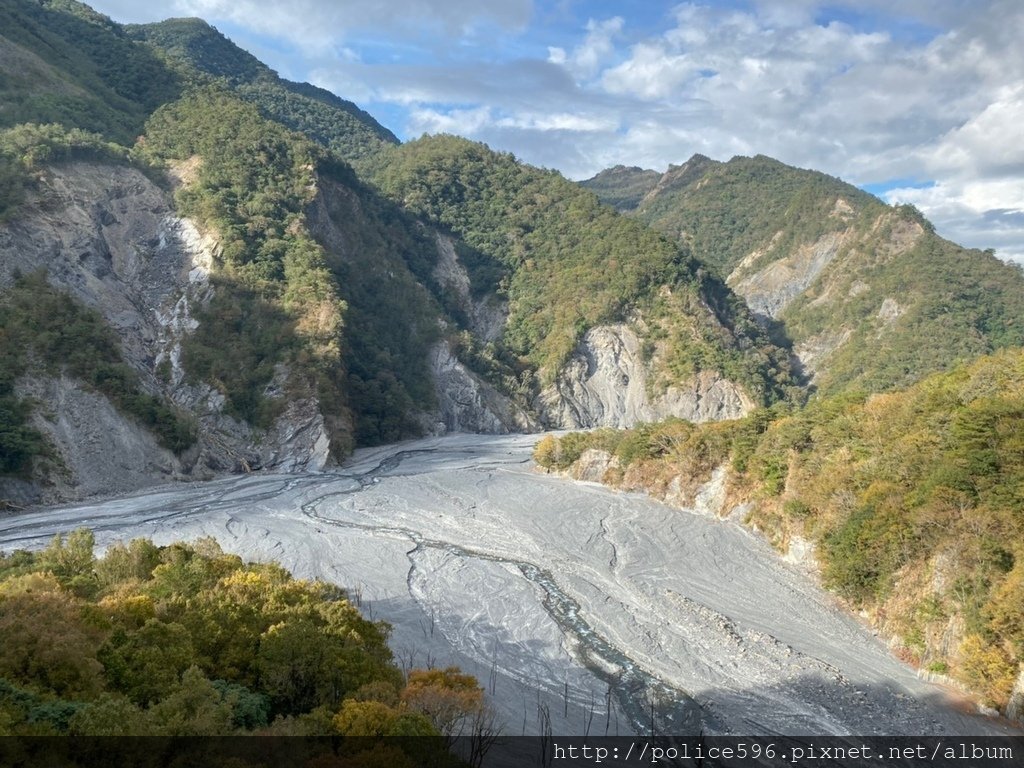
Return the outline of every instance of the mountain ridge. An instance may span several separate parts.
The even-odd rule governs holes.
[[[151,45],[166,55],[218,80],[223,80],[233,92],[259,107],[264,116],[302,133],[332,150],[348,162],[357,162],[391,144],[399,143],[397,137],[357,105],[319,87],[285,80],[254,56],[233,43],[211,25],[199,18],[183,18],[123,27],[128,37]]]
[[[930,223],[912,206],[889,206],[864,191],[826,174],[795,168],[761,155],[718,162],[697,154],[683,165],[673,166],[656,180],[643,170],[618,167],[580,183],[611,205],[690,246],[695,256],[711,266],[741,296],[769,329],[776,329],[792,341],[797,359],[819,391],[834,392],[853,386],[874,391],[909,385],[930,372],[943,370],[999,348],[1024,344],[1019,318],[1024,310],[1024,273],[987,252],[963,248],[938,236]],[[978,286],[985,286],[986,299],[981,300]]]

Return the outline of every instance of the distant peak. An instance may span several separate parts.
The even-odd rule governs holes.
[[[202,18],[196,17],[174,17],[156,22],[122,25],[128,30],[150,31],[163,30],[174,30],[180,32],[218,32],[215,28]]]
[[[649,174],[658,173],[649,169],[642,168],[638,166],[627,166],[622,164],[618,164],[609,168],[601,170],[592,179],[604,178],[623,175],[626,174],[630,175]]]

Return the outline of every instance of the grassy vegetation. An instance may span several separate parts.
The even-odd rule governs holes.
[[[43,551],[0,554],[0,735],[131,736],[285,735],[370,737],[421,736],[415,747],[444,746],[444,738],[464,727],[484,708],[483,692],[474,679],[455,670],[411,670],[406,676],[396,667],[386,643],[388,626],[364,619],[342,589],[322,582],[297,580],[277,565],[244,564],[239,557],[224,554],[211,538],[159,547],[144,538],[111,546],[102,558],[93,557],[94,534],[81,528],[65,536],[56,536]],[[411,766],[428,755],[405,753],[392,741],[388,764]],[[368,743],[354,738],[336,759],[359,760],[350,753],[366,749]],[[456,765],[441,749],[429,755],[431,766]]]
[[[824,582],[856,606],[871,611],[889,632],[900,638],[908,659],[926,667],[941,667],[976,690],[991,704],[1005,707],[1024,651],[1024,353],[1013,349],[926,379],[906,391],[877,395],[851,393],[815,400],[799,411],[778,407],[735,422],[699,426],[673,421],[620,433],[605,431],[544,439],[534,456],[546,467],[567,468],[587,448],[601,448],[619,457],[621,467],[609,480],[659,490],[677,475],[694,484],[706,480],[715,466],[729,465],[732,498],[756,501],[750,521],[782,548],[796,535],[816,542]]]
[[[115,334],[96,311],[86,308],[67,294],[51,287],[42,273],[21,277],[10,290],[0,294],[0,458],[0,473],[24,475],[30,470],[33,458],[49,453],[43,436],[27,425],[33,404],[15,396],[13,387],[18,378],[28,373],[63,374],[73,376],[107,397],[119,410],[133,417],[154,433],[161,445],[176,452],[184,451],[195,442],[195,425],[165,400],[140,390],[137,373],[124,363]]]

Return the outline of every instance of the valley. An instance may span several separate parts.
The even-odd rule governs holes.
[[[650,732],[652,717],[658,733],[821,734],[974,734],[1002,732],[999,723],[955,710],[941,688],[924,682],[802,572],[780,560],[766,542],[734,523],[664,506],[645,497],[540,473],[530,458],[535,436],[450,435],[361,450],[340,470],[289,475],[256,473],[202,483],[159,487],[107,500],[36,510],[6,517],[0,539],[3,550],[41,547],[56,533],[83,526],[94,529],[99,546],[144,535],[159,544],[211,535],[228,551],[248,559],[279,562],[298,577],[323,579],[346,586],[366,617],[393,625],[389,643],[401,668],[456,665],[476,676],[498,710],[503,732],[608,735]]]
[[[122,24],[75,0],[0,0],[0,549],[42,549],[55,534],[87,526],[101,546],[143,535],[161,544],[212,536],[229,552],[347,588],[365,617],[391,625],[390,646],[401,670],[457,665],[477,679],[496,705],[505,734],[932,734],[1000,732],[1002,725],[951,706],[948,692],[918,678],[906,661],[1019,724],[1024,708],[1024,272],[995,253],[948,241],[913,203],[892,204],[838,178],[755,153],[711,159],[689,140],[672,141],[666,172],[616,165],[582,182],[453,132],[396,134],[342,94],[284,78],[201,18]],[[123,583],[94,574],[89,542],[77,588],[65,573],[54,600],[110,599]],[[0,707],[0,726],[37,727],[26,697]],[[118,694],[117,666],[90,656],[89,667]],[[262,639],[239,653],[255,687]],[[154,701],[137,694],[136,714],[166,728]],[[0,619],[20,632],[21,623],[0,584]],[[358,691],[333,690],[325,703],[367,702]],[[43,686],[39,706],[78,701]],[[241,675],[210,660],[208,683]],[[0,686],[25,671],[20,662],[0,671]],[[6,559],[19,579],[32,555]],[[187,685],[184,662],[164,688]],[[70,708],[53,726],[68,733]]]

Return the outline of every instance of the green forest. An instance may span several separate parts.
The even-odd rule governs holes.
[[[511,309],[503,344],[541,371],[548,382],[588,329],[603,323],[626,320],[631,310],[641,310],[657,328],[654,335],[672,339],[672,355],[666,367],[670,384],[702,370],[716,370],[740,382],[765,403],[786,396],[794,383],[787,353],[777,347],[754,321],[743,304],[683,249],[647,228],[601,205],[598,198],[556,173],[526,166],[511,156],[451,135],[426,137],[380,153],[374,178],[381,190],[409,210],[454,233],[483,257],[469,263],[475,285],[500,273],[499,289],[508,296]]]
[[[364,110],[326,90],[304,83],[296,83],[284,80],[252,55],[241,49],[201,19],[169,19],[150,25],[126,25],[125,29],[130,38],[148,43],[160,53],[226,85],[240,98],[257,106],[262,115],[304,135],[329,149],[341,159],[354,164],[371,157],[386,146],[398,143],[398,139]]]
[[[275,564],[246,564],[236,556],[225,554],[212,539],[158,546],[145,538],[111,545],[102,557],[95,557],[93,532],[81,529],[54,538],[44,549],[0,554],[0,735],[152,736],[266,735],[289,736],[412,737],[416,752],[402,753],[400,739],[379,743],[353,739],[354,748],[374,750],[351,759],[399,766],[459,764],[444,753],[452,738],[483,732],[489,711],[476,680],[454,668],[399,670],[387,646],[388,626],[366,620],[341,588],[318,581],[298,580]]]
[[[38,3],[21,0],[0,0],[0,44],[9,60],[4,66],[4,77],[0,78],[0,129],[23,123],[57,123],[101,134],[123,145],[132,144],[149,114],[161,104],[178,96],[182,85],[178,74],[166,66],[159,55],[131,40],[122,27],[75,0],[46,0]]]

